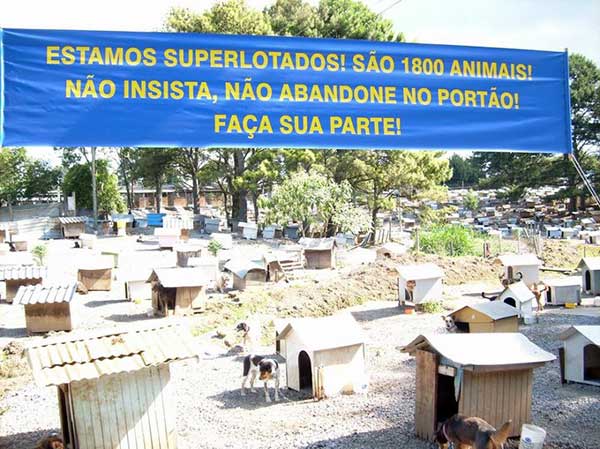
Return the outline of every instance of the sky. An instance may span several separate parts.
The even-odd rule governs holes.
[[[600,65],[600,0],[367,0],[366,4],[374,11],[393,22],[395,29],[404,33],[406,40],[410,42],[517,48],[561,51],[568,47],[569,52],[579,52]],[[200,11],[214,4],[214,0],[0,0],[0,28],[38,28],[141,31],[159,31],[170,8],[174,6],[181,6]],[[52,149],[40,147],[29,153],[41,158],[53,156]],[[275,0],[247,0],[248,4],[260,10]],[[309,2],[317,5],[315,0]]]

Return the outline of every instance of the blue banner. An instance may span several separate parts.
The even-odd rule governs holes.
[[[423,149],[570,153],[571,149],[567,53],[507,49],[323,39],[228,35],[3,29],[2,34],[2,146],[142,146],[251,147],[378,149]]]

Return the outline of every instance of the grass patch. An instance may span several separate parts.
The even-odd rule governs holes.
[[[428,301],[420,304],[420,306],[423,312],[433,314],[445,312],[444,311],[443,303],[440,301]]]

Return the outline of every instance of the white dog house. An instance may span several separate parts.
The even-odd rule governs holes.
[[[546,297],[546,303],[552,305],[563,305],[567,303],[581,304],[581,277],[576,276],[544,280],[544,284],[549,288],[545,291]]]
[[[533,302],[535,301],[535,297],[533,293],[523,281],[520,281],[509,285],[496,299],[516,308],[518,313],[519,318],[523,318],[527,323],[533,316]]]
[[[600,257],[586,257],[581,260],[578,266],[581,270],[582,276],[582,287],[584,292],[594,295],[600,294]]]
[[[281,355],[286,359],[286,375],[288,388],[298,391],[309,390],[314,398],[330,397],[340,393],[350,393],[364,390],[366,386],[365,361],[365,340],[361,329],[351,314],[342,314],[328,317],[296,319],[289,322],[276,336],[280,344]]]
[[[397,269],[399,275],[398,280],[398,298],[401,306],[408,301],[417,304],[433,300],[440,300],[442,297],[442,280],[444,273],[442,269],[435,264],[427,263],[428,264],[398,266]]]
[[[590,325],[586,326],[574,326],[561,333],[560,337],[564,342],[564,347],[560,353],[561,359],[561,369],[564,369],[563,376],[564,381],[584,383],[600,386],[600,325],[593,326]]]
[[[178,228],[154,228],[154,236],[156,236],[160,249],[171,249],[177,245],[180,241],[181,234],[181,230]]]
[[[522,254],[520,255],[512,254],[498,256],[496,261],[503,265],[504,273],[504,277],[510,280],[522,280],[526,285],[530,285],[539,281],[539,268],[542,263],[535,254]],[[517,274],[521,273],[522,277]]]

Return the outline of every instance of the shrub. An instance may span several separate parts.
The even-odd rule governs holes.
[[[42,266],[46,265],[45,264],[46,259],[47,255],[47,246],[44,244],[38,244],[31,251],[34,259],[37,265]]]
[[[421,307],[424,313],[430,313],[432,314],[437,313],[442,313],[444,310],[443,305],[441,301],[428,301],[420,304]]]
[[[213,239],[209,242],[208,246],[208,250],[212,255],[216,257],[218,253],[222,248],[222,244],[218,241]]]
[[[432,227],[421,233],[420,238],[420,250],[426,253],[435,254],[446,256],[455,256],[470,255],[475,253],[475,241],[476,237],[473,231],[458,225],[438,225]]]

